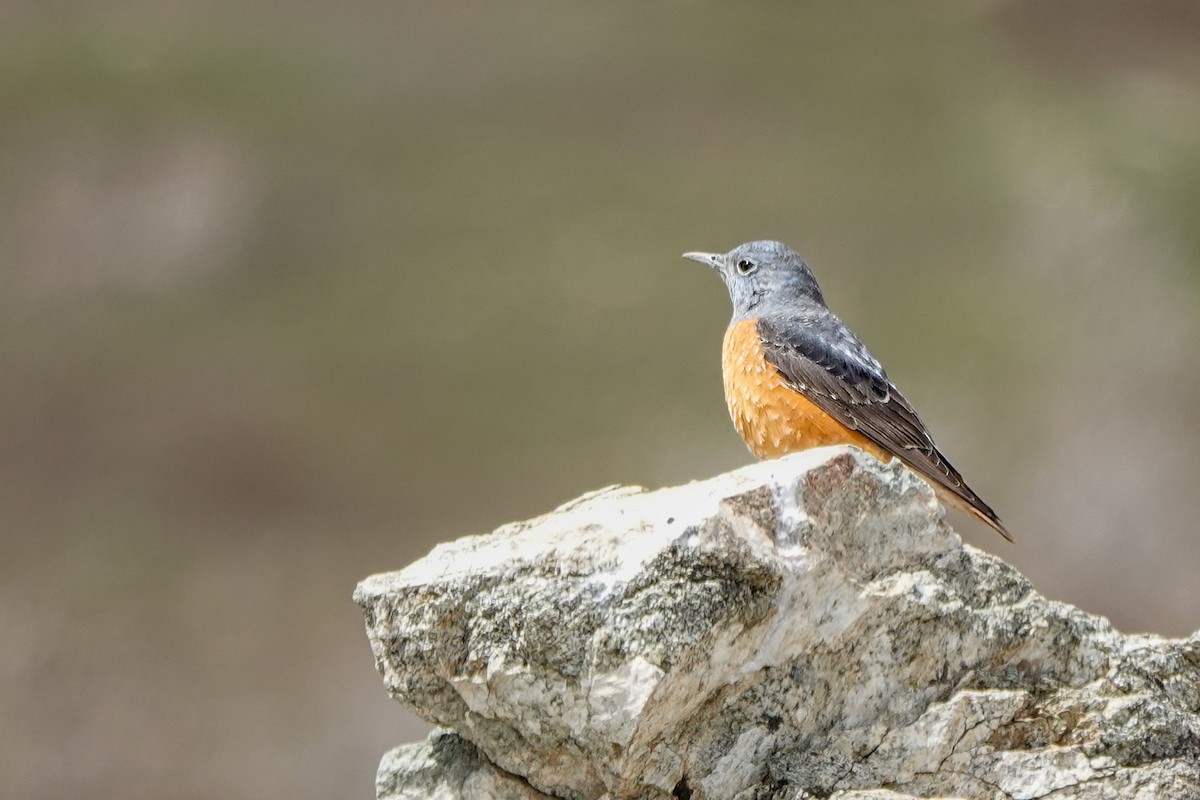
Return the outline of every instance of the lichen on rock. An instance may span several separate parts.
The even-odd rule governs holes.
[[[1200,798],[1200,634],[1184,641],[1120,634],[1101,618],[1039,596],[1019,573],[996,557],[964,545],[946,524],[931,490],[898,462],[885,465],[853,448],[827,448],[758,464],[713,479],[652,492],[625,488],[595,493],[538,518],[444,544],[405,570],[370,577],[357,588],[375,658],[390,693],[423,718],[452,730],[389,753],[380,769],[380,797],[645,798],[1021,798]]]

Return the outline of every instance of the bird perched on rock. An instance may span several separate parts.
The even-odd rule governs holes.
[[[683,256],[714,268],[724,281],[733,304],[733,315],[724,338],[722,366],[726,400],[734,425],[756,458],[767,459],[818,446],[852,443],[883,461],[898,458],[930,484],[942,501],[985,522],[1011,542],[1012,538],[994,511],[970,488],[937,447],[922,421],[857,336],[829,310],[808,264],[788,246],[774,241],[757,241],[741,245],[726,254],[690,252]]]

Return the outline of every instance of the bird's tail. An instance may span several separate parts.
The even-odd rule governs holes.
[[[1003,538],[1012,543],[1014,539],[994,511],[981,500],[976,497],[976,502],[972,503],[952,492],[947,488],[930,481],[939,500],[945,505],[975,518],[983,522],[1000,534]]]

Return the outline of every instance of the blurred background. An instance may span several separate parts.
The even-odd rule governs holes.
[[[964,537],[1015,562],[1043,593],[1110,617],[1120,628],[1181,635],[1200,627],[1200,11],[1191,0],[865,3],[545,2],[7,2],[0,4],[0,777],[5,798],[369,798],[379,755],[425,729],[383,693],[350,591],[362,576],[406,565],[437,542],[542,512],[584,491],[615,482],[660,486],[710,476],[751,460],[725,415],[718,356],[728,302],[718,279],[678,254],[779,237],[808,257],[834,309],[858,331],[920,411],[952,459],[1009,524],[1018,546],[958,517]]]

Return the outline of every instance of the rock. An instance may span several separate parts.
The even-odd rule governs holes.
[[[1200,798],[1200,633],[1185,641],[1119,634],[1106,620],[1039,596],[1023,577],[997,557],[964,545],[945,523],[931,489],[896,461],[887,466],[853,448],[829,448],[755,465],[703,482],[657,491],[614,489],[588,495],[545,516],[442,545],[403,571],[368,577],[356,591],[378,667],[391,694],[430,722],[454,729],[389,754],[380,769],[380,797],[624,798],[827,798],[870,800],[937,797],[1072,800],[1100,798]]]
[[[505,773],[487,761],[478,748],[451,731],[441,729],[433,731],[425,742],[396,748],[385,755],[380,764],[376,785],[378,800],[554,800],[516,776]]]

